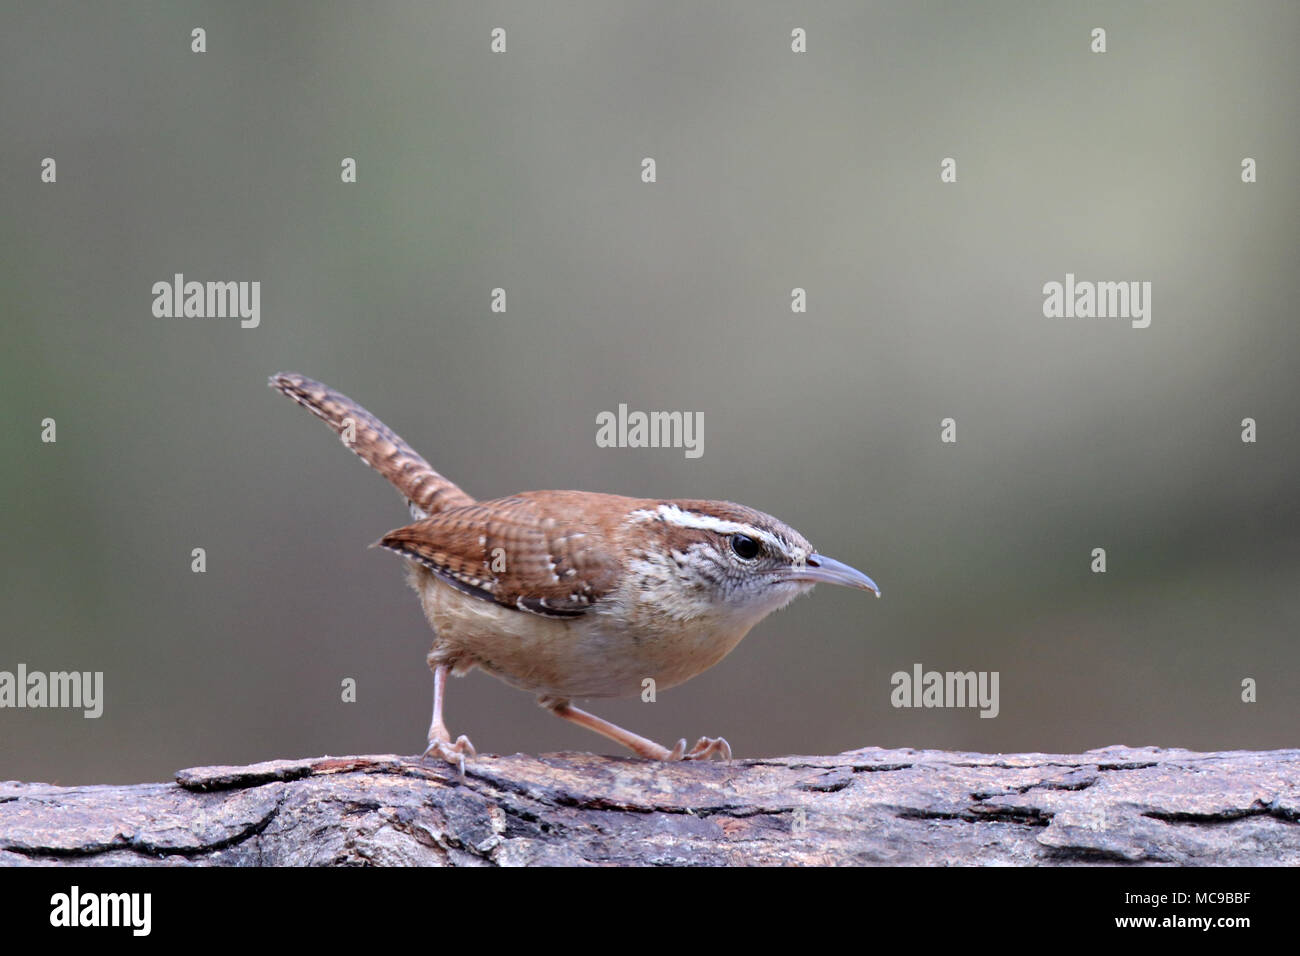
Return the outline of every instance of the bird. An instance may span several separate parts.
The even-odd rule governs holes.
[[[407,499],[412,521],[383,535],[374,545],[401,556],[435,637],[426,659],[433,675],[433,709],[424,757],[433,754],[465,771],[465,760],[477,754],[467,735],[451,736],[443,716],[447,678],[478,669],[533,695],[544,709],[620,744],[641,757],[659,761],[732,759],[726,738],[703,736],[689,749],[683,737],[670,749],[575,706],[574,699],[626,697],[674,687],[720,662],[758,622],[822,582],[881,594],[875,582],[861,571],[819,553],[800,532],[769,514],[729,501],[637,498],[574,490],[529,491],[492,500],[478,501],[437,471],[379,419],[345,395],[298,373],[273,374],[268,384],[324,421],[356,455],[390,482]]]

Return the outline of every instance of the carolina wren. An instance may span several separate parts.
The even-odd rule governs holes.
[[[358,456],[391,482],[407,498],[414,522],[387,533],[376,544],[403,556],[435,637],[427,659],[434,676],[433,714],[425,754],[435,753],[463,769],[465,756],[476,753],[465,735],[452,740],[442,717],[446,678],[480,668],[514,686],[536,694],[541,705],[561,717],[608,737],[646,758],[661,760],[731,758],[725,739],[702,737],[690,750],[682,739],[671,750],[571,705],[574,698],[638,696],[651,678],[657,690],[677,685],[721,661],[757,622],[822,582],[880,592],[870,577],[818,553],[800,533],[772,516],[732,502],[640,499],[577,491],[535,491],[479,502],[441,475],[385,425],[349,398],[299,374],[281,373],[268,383],[324,420]]]

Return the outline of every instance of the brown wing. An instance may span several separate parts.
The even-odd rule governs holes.
[[[569,618],[581,615],[618,583],[618,565],[608,549],[609,530],[600,524],[600,515],[609,516],[609,509],[590,507],[593,496],[629,502],[628,510],[636,504],[633,500],[568,492],[536,492],[450,509],[388,533],[378,544],[427,567],[447,583],[467,593],[518,610],[548,617]],[[613,512],[620,518],[626,511],[616,507]]]

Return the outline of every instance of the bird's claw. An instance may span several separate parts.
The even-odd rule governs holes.
[[[476,751],[470,740],[464,735],[460,735],[454,743],[450,741],[450,736],[430,737],[427,748],[422,755],[422,759],[426,758],[431,754],[435,754],[457,768],[461,777],[465,776],[465,760],[467,756],[471,757],[476,756]]]
[[[730,761],[732,757],[732,751],[727,741],[723,738],[701,737],[689,751],[686,748],[686,739],[680,739],[669,754],[668,759],[672,761],[685,760],[706,760],[717,754],[725,761]]]

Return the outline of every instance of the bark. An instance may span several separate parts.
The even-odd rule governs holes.
[[[203,767],[178,772],[175,783],[68,787],[12,782],[0,784],[0,864],[151,865],[633,865],[736,864],[1053,865],[1082,863],[1236,865],[1300,863],[1300,750],[1205,753],[1147,748],[1113,747],[1077,755],[996,755],[869,748],[833,756],[668,764],[581,754],[472,758],[463,779],[445,763],[389,755],[280,760],[240,767]]]

